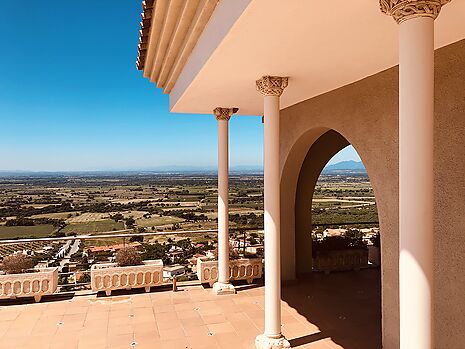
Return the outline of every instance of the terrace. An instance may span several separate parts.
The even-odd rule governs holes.
[[[109,298],[95,293],[58,298],[54,295],[40,304],[5,303],[0,310],[2,326],[1,347],[89,348],[241,348],[273,349],[296,348],[374,348],[401,349],[464,348],[465,303],[459,290],[465,281],[463,231],[463,213],[465,209],[464,156],[465,102],[463,84],[465,77],[465,28],[463,24],[464,0],[365,0],[355,5],[350,1],[206,0],[202,1],[146,0],[143,5],[137,68],[170,97],[170,112],[213,115],[218,123],[218,244],[217,281],[211,291],[196,283],[181,284],[176,292],[153,288],[151,293],[119,291]],[[380,214],[381,268],[327,275],[309,273],[314,270],[310,229],[314,218],[310,207],[317,177],[331,157],[350,143],[357,149],[369,173]],[[230,272],[229,235],[229,121],[241,116],[258,115],[264,124],[264,213],[265,283],[247,287],[231,281]],[[8,291],[16,287],[15,280],[8,285]]]
[[[152,293],[120,292],[108,298],[99,293],[69,296],[63,295],[45,297],[41,304],[21,301],[1,301],[0,306],[0,347],[20,349],[24,348],[111,349],[125,348],[200,349],[254,348],[255,337],[262,332],[264,324],[264,287],[260,285],[237,285],[237,294],[218,297],[210,289],[206,289],[197,282],[189,282],[179,285],[177,293],[162,288],[152,289]],[[339,273],[329,275],[315,274],[310,278],[282,287],[282,331],[294,348],[310,348],[319,349],[344,348],[371,349],[380,346],[381,339],[380,326],[380,299],[373,295],[379,294],[379,269],[367,269],[359,272]]]
[[[325,1],[234,0],[189,2],[145,0],[143,6],[137,67],[144,76],[169,95],[171,113],[212,114],[218,123],[218,211],[219,279],[214,290],[219,294],[234,292],[227,275],[228,201],[229,120],[251,115],[260,116],[263,123],[265,284],[264,331],[256,339],[256,349],[290,348],[281,320],[281,281],[295,280],[301,275],[312,271],[312,242],[309,232],[313,219],[310,205],[316,181],[324,166],[336,153],[350,144],[356,149],[368,171],[376,198],[381,234],[382,348],[464,348],[465,339],[463,331],[465,303],[457,291],[464,280],[463,214],[465,190],[463,162],[464,99],[463,90],[465,55],[464,1],[433,0]]]

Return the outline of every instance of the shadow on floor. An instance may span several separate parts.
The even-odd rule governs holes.
[[[33,297],[18,297],[20,298],[16,298],[0,300],[0,306],[22,305],[29,304],[36,304],[36,303]],[[57,301],[70,300],[74,298],[75,294],[71,292],[68,293],[58,294],[56,294],[43,296],[41,300],[41,303],[55,302]]]
[[[297,338],[291,340],[292,348],[315,342],[324,338],[331,337],[332,341],[346,349],[376,349],[381,348],[381,298],[380,269],[365,269],[359,272],[340,272],[327,275],[320,273],[313,273],[300,278],[298,282],[282,287],[282,299],[295,309],[310,322],[319,327],[321,332]]]

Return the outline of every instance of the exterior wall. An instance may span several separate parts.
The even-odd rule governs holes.
[[[435,185],[435,275],[435,309],[435,334],[436,348],[440,349],[451,348],[463,348],[465,341],[465,304],[462,287],[465,283],[465,39],[458,43],[441,49],[436,56],[435,93],[435,147],[434,151]]]
[[[307,246],[308,258],[312,258],[308,242],[302,235],[311,223],[308,212],[315,180],[322,168],[321,164],[334,150],[343,145],[335,137],[332,147],[322,147],[320,136],[331,130],[337,131],[355,147],[367,169],[376,197],[380,222],[382,245],[382,315],[383,347],[388,349],[399,348],[398,245],[398,66],[341,88],[302,102],[281,111],[281,143],[280,148],[281,170],[281,204],[282,266],[283,280],[293,280],[298,272],[305,271],[305,258],[302,254]],[[435,311],[436,348],[459,348],[465,341],[465,333],[461,330],[465,325],[465,303],[461,294],[461,287],[465,282],[465,241],[464,236],[465,214],[465,112],[465,39],[436,51],[435,150]]]

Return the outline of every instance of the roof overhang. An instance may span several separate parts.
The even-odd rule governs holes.
[[[298,0],[221,0],[212,11],[211,17],[204,23],[202,30],[184,61],[175,59],[179,73],[172,76],[169,89],[164,90],[170,94],[170,107],[172,112],[189,113],[211,113],[216,106],[239,107],[239,115],[261,115],[263,110],[262,98],[256,90],[255,81],[264,75],[289,76],[289,84],[281,98],[281,107],[287,107],[377,73],[398,64],[398,26],[392,18],[381,13],[378,0],[328,0],[320,1]],[[435,27],[435,48],[441,47],[465,38],[465,1],[455,0],[443,7]],[[149,42],[147,57],[158,57],[161,53],[149,54],[165,47],[174,47],[179,26],[183,21],[178,12],[163,12],[165,17],[158,19],[166,27],[168,22],[173,21],[177,23],[174,30],[163,29],[162,34],[153,30],[157,24],[157,9],[160,4],[167,3],[170,9],[177,0],[157,0]],[[148,76],[160,86],[164,86],[165,80],[153,74],[153,67],[146,61],[143,76]],[[183,8],[184,14],[188,3],[203,3],[196,0],[187,0]],[[165,55],[160,70],[171,59]],[[157,59],[152,58],[151,63],[157,65]],[[173,65],[167,65],[173,70]]]

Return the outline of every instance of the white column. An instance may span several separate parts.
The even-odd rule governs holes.
[[[228,202],[228,125],[231,115],[238,110],[234,108],[215,108],[214,114],[218,122],[218,242],[217,246],[218,250],[218,282],[214,283],[213,290],[217,295],[228,294],[234,294],[235,290],[232,284],[230,284],[229,259],[229,225]]]
[[[433,253],[433,133],[434,121],[434,19],[427,17],[419,17],[402,22],[400,25],[399,128],[399,208],[400,258],[399,262],[400,292],[400,326],[401,348],[433,348],[432,333]]]
[[[434,126],[434,21],[442,7],[448,0],[426,0],[421,1],[403,0],[380,0],[382,11],[392,16],[399,24],[399,178],[399,254],[400,349],[416,348],[421,349],[430,349],[434,347],[433,313],[434,235],[433,217],[434,213],[434,174],[433,170]]]
[[[264,201],[265,261],[265,333],[256,338],[256,348],[261,349],[269,349],[288,348],[291,346],[281,333],[281,294],[280,217],[280,186],[279,147],[280,97],[289,79],[280,77],[264,76],[257,83],[257,87],[264,97]]]

